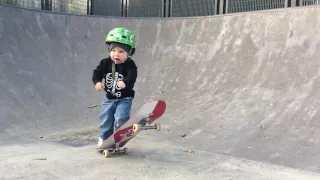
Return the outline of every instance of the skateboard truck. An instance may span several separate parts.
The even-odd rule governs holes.
[[[139,122],[141,123],[135,124],[133,126],[133,131],[136,132],[140,131],[141,130],[156,129],[154,130],[160,131],[160,124],[157,123],[153,126],[146,126],[146,124],[149,120],[151,118],[144,118],[144,119]]]
[[[119,146],[119,143],[117,143],[116,142],[115,147],[104,150],[103,149],[103,154],[106,158],[112,156],[110,155],[124,154],[128,154],[128,148],[123,148],[122,150]]]

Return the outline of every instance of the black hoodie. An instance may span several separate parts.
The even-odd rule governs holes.
[[[137,76],[137,67],[135,63],[132,59],[128,58],[124,63],[120,64],[115,64],[115,73],[114,80],[112,80],[112,63],[114,63],[109,56],[108,58],[102,59],[97,67],[93,71],[92,82],[93,80],[94,85],[97,83],[102,81],[102,79],[105,79],[105,91],[107,92],[106,97],[109,99],[119,99],[127,97],[134,97],[135,93],[133,89]],[[125,84],[125,89],[120,89],[117,85],[119,80],[120,81],[122,80]]]

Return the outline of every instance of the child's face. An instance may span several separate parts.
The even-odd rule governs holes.
[[[117,47],[113,48],[110,52],[110,56],[111,58],[115,63],[116,64],[120,64],[124,62],[126,59],[127,61],[128,55],[128,53],[126,51],[119,47]]]

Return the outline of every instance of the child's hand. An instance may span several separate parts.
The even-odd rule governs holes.
[[[96,83],[95,87],[96,91],[103,91],[104,89],[104,84],[100,82]]]
[[[124,89],[126,86],[124,82],[123,81],[119,81],[118,83],[118,87],[122,89]]]

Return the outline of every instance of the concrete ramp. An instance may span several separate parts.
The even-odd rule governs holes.
[[[92,71],[108,53],[103,40],[110,29],[119,26],[124,26],[133,30],[137,36],[137,52],[133,57],[138,66],[138,80],[136,84],[136,97],[132,112],[136,111],[149,98],[160,98],[167,101],[167,111],[160,121],[164,130],[160,133],[151,132],[145,137],[160,144],[167,143],[175,146],[188,147],[198,150],[232,156],[316,172],[320,172],[320,114],[318,110],[320,106],[320,6],[270,11],[233,14],[223,16],[163,19],[128,19],[80,16],[40,12],[0,6],[0,141],[2,145],[21,144],[41,141],[52,134],[80,128],[85,132],[98,127],[99,106],[105,93],[95,92],[91,79]],[[87,108],[92,104],[97,104],[97,108]]]

